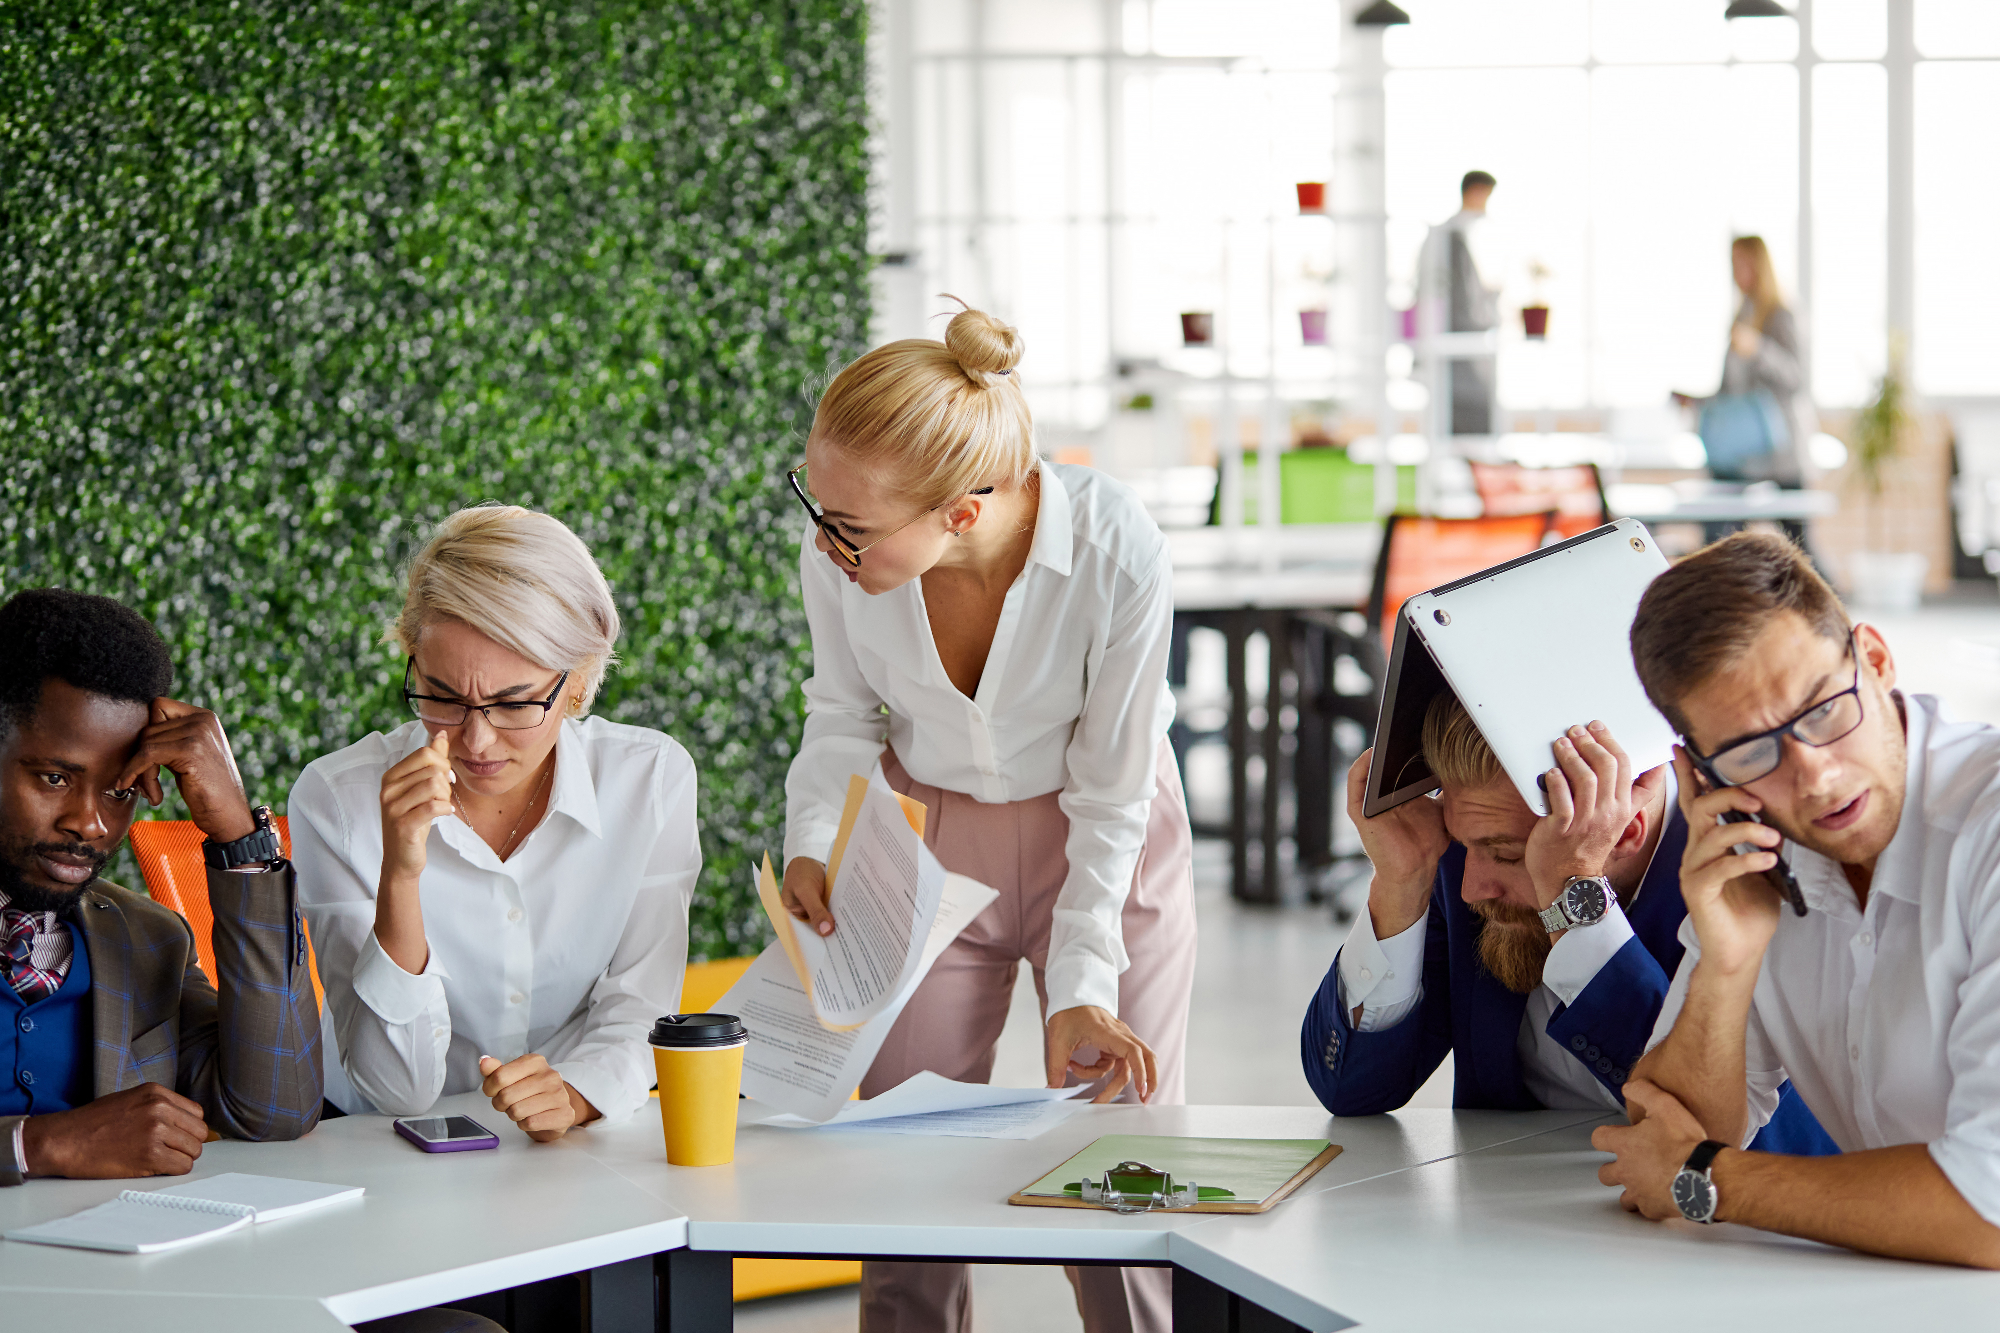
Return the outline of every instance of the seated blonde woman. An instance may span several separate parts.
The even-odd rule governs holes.
[[[413,561],[395,635],[408,659],[402,690],[414,720],[312,762],[291,792],[289,814],[300,894],[324,980],[328,1099],[343,1110],[420,1114],[443,1095],[479,1090],[529,1136],[545,1142],[599,1118],[619,1120],[644,1104],[653,1081],[648,1029],[677,1006],[686,958],[688,907],[701,862],[696,826],[696,770],[687,752],[664,733],[585,716],[612,658],[620,620],[608,586],[584,544],[556,518],[516,507],[480,506],[447,517]]]

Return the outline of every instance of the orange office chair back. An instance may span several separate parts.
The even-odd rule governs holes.
[[[1443,518],[1392,514],[1386,522],[1383,543],[1377,562],[1368,610],[1368,621],[1382,632],[1385,655],[1392,650],[1395,618],[1402,604],[1412,596],[1536,551],[1552,525],[1554,513],[1543,511],[1526,514],[1472,518]]]
[[[219,981],[213,945],[214,920],[207,890],[206,869],[202,852],[203,835],[191,820],[140,820],[131,825],[130,840],[152,899],[180,913],[191,925],[201,966],[212,982]],[[284,854],[289,857],[291,849],[287,817],[275,816],[274,822]],[[307,959],[316,998],[323,1002],[323,994],[309,937]]]
[[[1471,462],[1470,467],[1474,484],[1487,516],[1513,516],[1554,510],[1554,530],[1565,539],[1612,521],[1596,464],[1534,469],[1516,464]]]

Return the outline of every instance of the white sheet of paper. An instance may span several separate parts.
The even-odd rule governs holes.
[[[1040,1101],[943,1110],[926,1114],[863,1120],[847,1123],[835,1121],[819,1128],[830,1131],[908,1136],[944,1136],[1020,1140],[1034,1139],[1090,1104],[1072,1100]]]
[[[937,912],[946,872],[911,826],[878,768],[872,778],[835,880],[827,892],[837,929],[824,937],[786,915],[778,926],[792,929],[811,985],[812,1001],[817,1014],[830,1026],[851,1027],[868,1021],[886,1010],[918,973],[924,945]]]
[[[231,1172],[154,1191],[161,1195],[199,1198],[249,1206],[256,1210],[254,1220],[262,1223],[291,1216],[343,1201],[363,1197],[364,1187],[336,1185],[243,1173]]]
[[[896,1087],[866,1101],[847,1101],[829,1121],[816,1122],[788,1113],[769,1114],[753,1122],[784,1128],[808,1128],[857,1124],[868,1121],[1067,1100],[1086,1090],[1081,1086],[1053,1089],[1041,1087],[1019,1088],[953,1081],[930,1071],[922,1071]]]
[[[840,1111],[862,1079],[911,993],[952,940],[999,896],[995,890],[960,875],[945,874],[940,888],[937,911],[914,973],[890,1005],[864,1024],[848,1030],[829,1030],[819,1018],[780,942],[771,944],[718,1003],[715,1011],[739,1015],[749,1032],[742,1079],[742,1093],[767,1107],[796,1115],[809,1124],[823,1123]]]

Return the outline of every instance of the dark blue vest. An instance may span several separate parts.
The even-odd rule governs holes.
[[[52,995],[26,1006],[12,987],[0,980],[0,1115],[44,1114],[68,1110],[93,1100],[91,978],[87,949],[79,932],[66,925],[74,942],[72,961],[63,985]]]

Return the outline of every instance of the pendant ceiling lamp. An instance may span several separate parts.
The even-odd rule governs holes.
[[[1725,18],[1730,20],[1750,18],[1787,18],[1795,16],[1776,0],[1731,0],[1725,12]]]
[[[1411,20],[1408,13],[1390,0],[1376,0],[1355,15],[1354,24],[1358,27],[1383,27],[1408,24]]]

